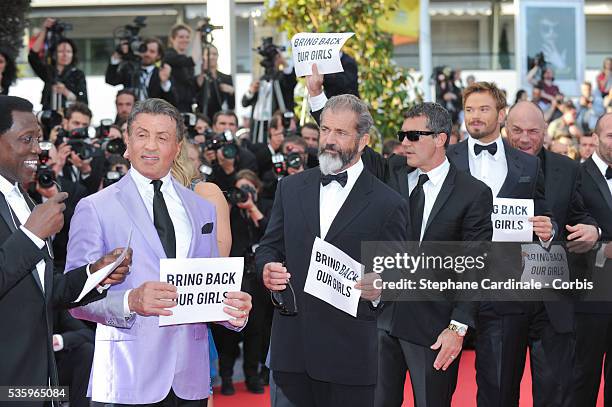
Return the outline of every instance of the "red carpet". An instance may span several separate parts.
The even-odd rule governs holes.
[[[453,402],[453,406],[461,407],[476,406],[476,392],[475,371],[474,367],[475,355],[473,351],[465,351],[462,356],[457,388],[454,395]],[[218,388],[215,388],[214,407],[267,407],[270,405],[269,396],[269,387],[266,387],[266,393],[263,395],[254,395],[248,392],[243,383],[236,383],[236,394],[233,396],[223,396],[218,393]],[[532,406],[531,387],[531,379],[529,371],[529,364],[528,360],[521,385],[520,407],[526,407]],[[405,387],[405,398],[404,407],[413,407],[412,395],[409,378]],[[597,406],[603,406],[603,386],[600,386],[599,398]]]

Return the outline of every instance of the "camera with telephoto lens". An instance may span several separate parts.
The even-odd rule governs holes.
[[[48,164],[50,159],[49,152],[53,146],[51,142],[39,142],[39,146],[42,152],[39,155],[39,164],[36,173],[36,180],[40,187],[45,189],[50,188],[56,183],[56,178],[55,173],[52,168]]]
[[[101,140],[108,138],[110,131],[110,129],[113,124],[114,123],[112,119],[102,119],[100,122],[100,126],[98,127],[96,137]]]
[[[65,36],[65,32],[73,30],[73,25],[59,20],[55,20],[55,22],[47,31],[47,36],[45,40],[47,50],[56,50],[58,44]]]
[[[298,169],[303,166],[303,160],[300,154],[296,152],[292,152],[287,155],[284,155],[281,153],[274,154],[272,157],[273,169],[274,173],[278,179],[288,175],[288,168]]]
[[[95,152],[95,147],[90,144],[88,133],[88,128],[79,128],[68,131],[64,129],[59,129],[56,141],[56,147],[64,143],[65,143],[71,147],[72,151],[78,155],[80,159],[85,160],[92,158]]]
[[[133,19],[133,24],[126,25],[115,30],[115,38],[118,39],[115,51],[123,56],[121,58],[132,57],[132,58],[137,54],[142,53],[146,51],[146,47],[142,39],[139,35],[141,29],[147,26],[145,22],[147,16],[139,16]],[[124,43],[128,43],[128,53],[124,54],[121,48]]]
[[[102,141],[101,147],[107,154],[114,154],[122,156],[126,152],[127,147],[125,143],[122,138],[117,138],[111,139],[107,138]]]
[[[274,45],[272,37],[264,37],[261,45],[255,49],[259,54],[262,58],[260,65],[265,68],[266,74],[270,74],[274,72],[276,68],[275,63],[275,59],[278,54],[286,50],[286,47],[282,46]]]
[[[183,118],[185,128],[186,132],[186,137],[191,140],[192,140],[198,135],[196,130],[195,128],[197,120],[197,118],[195,114],[191,113],[180,113]]]
[[[227,130],[223,133],[214,134],[214,133],[205,134],[206,139],[203,146],[204,150],[217,150],[221,149],[223,156],[228,159],[234,159],[238,153],[238,149],[231,131]]]
[[[252,187],[248,185],[243,185],[239,188],[233,187],[223,193],[230,204],[235,205],[239,203],[243,203],[247,202],[250,196],[254,202],[257,200],[257,191]]]

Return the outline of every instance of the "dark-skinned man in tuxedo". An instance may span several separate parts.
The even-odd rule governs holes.
[[[77,304],[72,303],[77,299],[90,275],[116,260],[121,250],[117,249],[94,263],[77,268],[67,275],[53,273],[53,253],[51,249],[49,238],[60,231],[63,225],[66,193],[59,193],[43,204],[35,206],[23,190],[32,180],[38,164],[40,130],[29,101],[13,96],[0,96],[0,313],[3,317],[0,322],[0,386],[38,386],[59,385],[53,350],[53,307],[65,307],[94,301],[103,297],[106,292],[101,288],[92,290]],[[118,268],[104,280],[101,284],[117,284],[124,280],[131,261],[131,253]],[[43,406],[41,402],[30,402],[29,406]]]

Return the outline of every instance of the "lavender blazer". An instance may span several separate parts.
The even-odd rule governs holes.
[[[106,298],[94,303],[70,310],[74,317],[96,322],[95,351],[88,392],[94,401],[110,403],[133,404],[155,403],[164,399],[172,387],[179,398],[191,400],[208,398],[210,388],[208,334],[206,324],[191,324],[163,327],[158,327],[158,317],[143,317],[138,315],[125,319],[123,304],[125,290],[139,287],[145,281],[159,281],[159,260],[166,257],[154,225],[131,176],[128,174],[115,184],[80,201],[72,218],[67,255],[66,270],[72,270],[74,266],[93,262],[114,248],[125,246],[129,233],[133,229],[131,245],[133,252],[131,271],[124,282],[109,289]],[[173,186],[182,200],[192,226],[192,239],[188,257],[201,258],[218,256],[216,236],[216,219],[214,206],[173,180]],[[213,232],[203,233],[203,224],[214,223]]]

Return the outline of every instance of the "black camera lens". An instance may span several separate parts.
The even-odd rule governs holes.
[[[233,159],[237,156],[238,150],[237,146],[234,144],[225,144],[224,146],[223,144],[221,151],[224,157],[228,159]]]
[[[299,153],[294,152],[289,154],[288,154],[286,159],[287,165],[290,168],[298,169],[303,166],[302,158]]]
[[[117,139],[112,139],[108,140],[103,143],[103,147],[106,152],[110,154],[116,154],[122,156],[125,152],[127,147],[123,140],[120,138],[115,138]]]
[[[41,188],[45,189],[50,188],[55,184],[55,172],[51,168],[46,165],[40,165],[37,170],[36,179]]]
[[[248,201],[249,196],[248,193],[243,190],[238,188],[233,187],[223,193],[230,204],[235,205],[239,203],[243,203]]]

